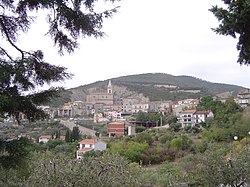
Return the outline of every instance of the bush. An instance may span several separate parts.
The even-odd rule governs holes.
[[[153,139],[150,133],[146,132],[142,132],[142,133],[137,134],[135,138],[135,141],[139,143],[145,143],[145,141],[148,145],[152,145],[153,141]]]

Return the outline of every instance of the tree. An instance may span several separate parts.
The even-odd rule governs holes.
[[[219,101],[214,100],[211,96],[206,96],[202,97],[200,102],[197,107],[197,110],[210,110],[214,113],[216,113],[216,110],[222,106],[222,103]]]
[[[139,133],[138,133],[135,138],[135,141],[141,143],[145,143],[145,141],[148,145],[152,145],[153,141],[154,141],[150,133],[146,131],[143,132]]]
[[[77,41],[79,37],[91,36],[98,37],[103,37],[104,33],[101,31],[104,18],[110,18],[116,11],[118,7],[98,13],[94,8],[97,1],[93,0],[75,0],[71,1],[63,0],[48,0],[44,1],[38,0],[23,0],[21,1],[0,1],[0,31],[1,35],[0,54],[0,72],[1,76],[0,81],[0,116],[6,117],[6,114],[10,116],[15,116],[18,123],[21,123],[19,119],[20,113],[24,113],[29,120],[33,120],[46,117],[45,113],[36,106],[49,102],[52,97],[58,96],[62,88],[53,88],[40,92],[35,92],[36,87],[64,80],[73,77],[70,73],[66,72],[66,68],[59,66],[52,65],[44,61],[44,55],[42,51],[34,49],[25,50],[19,47],[17,42],[21,33],[28,33],[31,24],[35,22],[34,14],[47,13],[47,21],[49,25],[49,29],[46,35],[50,35],[61,56],[65,52],[72,53],[79,45]],[[110,0],[111,3],[117,0]]]
[[[60,139],[61,133],[59,129],[58,131],[56,131],[55,135],[57,136],[54,138],[59,139]]]
[[[71,135],[71,131],[68,129],[67,129],[65,137],[65,141],[67,142],[71,142],[71,138],[72,140]]]
[[[213,30],[215,33],[228,36],[228,35],[234,38],[238,37],[239,39],[237,45],[237,50],[240,50],[237,62],[241,64],[245,64],[246,65],[250,64],[250,7],[249,0],[223,0],[223,2],[226,6],[226,8],[222,8],[217,6],[213,6],[210,10],[220,22],[219,26]]]
[[[10,173],[14,172],[18,174],[20,178],[29,176],[29,167],[28,169],[29,157],[32,143],[26,138],[21,138],[18,140],[8,141],[0,140],[0,170],[4,170],[4,175],[1,175],[0,180],[0,186],[2,186],[1,183],[3,182],[5,187],[6,184],[8,187],[9,180],[8,180],[11,176],[12,174]]]
[[[35,186],[39,187],[46,186],[83,186],[94,187],[98,186],[103,187],[112,186],[121,187],[140,186],[139,173],[133,171],[128,162],[125,158],[117,155],[111,154],[106,154],[102,156],[93,158],[91,157],[79,160],[64,158],[46,158],[38,161],[30,177],[23,182],[23,186]]]
[[[224,144],[222,148],[211,148],[204,153],[206,154],[201,155],[197,155],[198,164],[194,171],[190,171],[190,175],[192,173],[195,175],[189,178],[196,178],[197,182],[199,182],[200,186],[230,186],[234,187],[247,186],[249,183],[250,172],[249,165],[249,147],[245,147],[241,150],[233,150],[227,147],[225,148]]]
[[[140,159],[140,155],[149,148],[149,146],[146,142],[140,143],[132,141],[121,141],[117,142],[111,142],[110,145],[109,152],[112,153],[117,153],[120,155],[125,157],[132,162],[136,162],[139,163]]]
[[[74,127],[73,128],[71,137],[72,141],[76,141],[80,139],[80,132],[79,127],[76,126]]]

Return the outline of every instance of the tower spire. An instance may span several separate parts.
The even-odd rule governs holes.
[[[110,94],[112,94],[112,87],[111,80],[109,80],[107,88],[107,92]]]

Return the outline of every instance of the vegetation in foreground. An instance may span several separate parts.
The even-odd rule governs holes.
[[[225,185],[238,186],[249,183],[250,143],[249,141],[250,119],[246,112],[248,109],[242,110],[231,98],[224,103],[214,101],[209,97],[204,97],[198,108],[203,109],[212,109],[215,115],[214,119],[205,124],[200,124],[194,127],[180,129],[177,125],[175,120],[170,120],[172,123],[169,129],[144,129],[135,136],[123,137],[120,139],[113,139],[108,141],[108,149],[104,152],[90,152],[85,155],[82,160],[77,160],[75,155],[78,142],[76,138],[72,138],[67,141],[63,141],[58,139],[50,140],[48,143],[42,144],[32,142],[26,138],[10,141],[1,141],[0,146],[0,185],[5,186],[113,186],[198,186],[214,186]],[[71,136],[76,133],[76,137],[80,138],[76,128],[75,133],[66,130]],[[59,128],[61,124],[53,124]],[[143,120],[142,115],[138,114],[139,117]],[[233,140],[236,135],[238,140]]]

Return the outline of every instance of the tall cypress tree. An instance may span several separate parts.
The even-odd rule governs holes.
[[[76,141],[80,139],[80,131],[78,127],[76,125],[74,128],[73,126],[72,137],[72,141]]]
[[[65,137],[65,141],[67,142],[71,142],[72,140],[71,135],[71,131],[68,129],[67,129]]]

